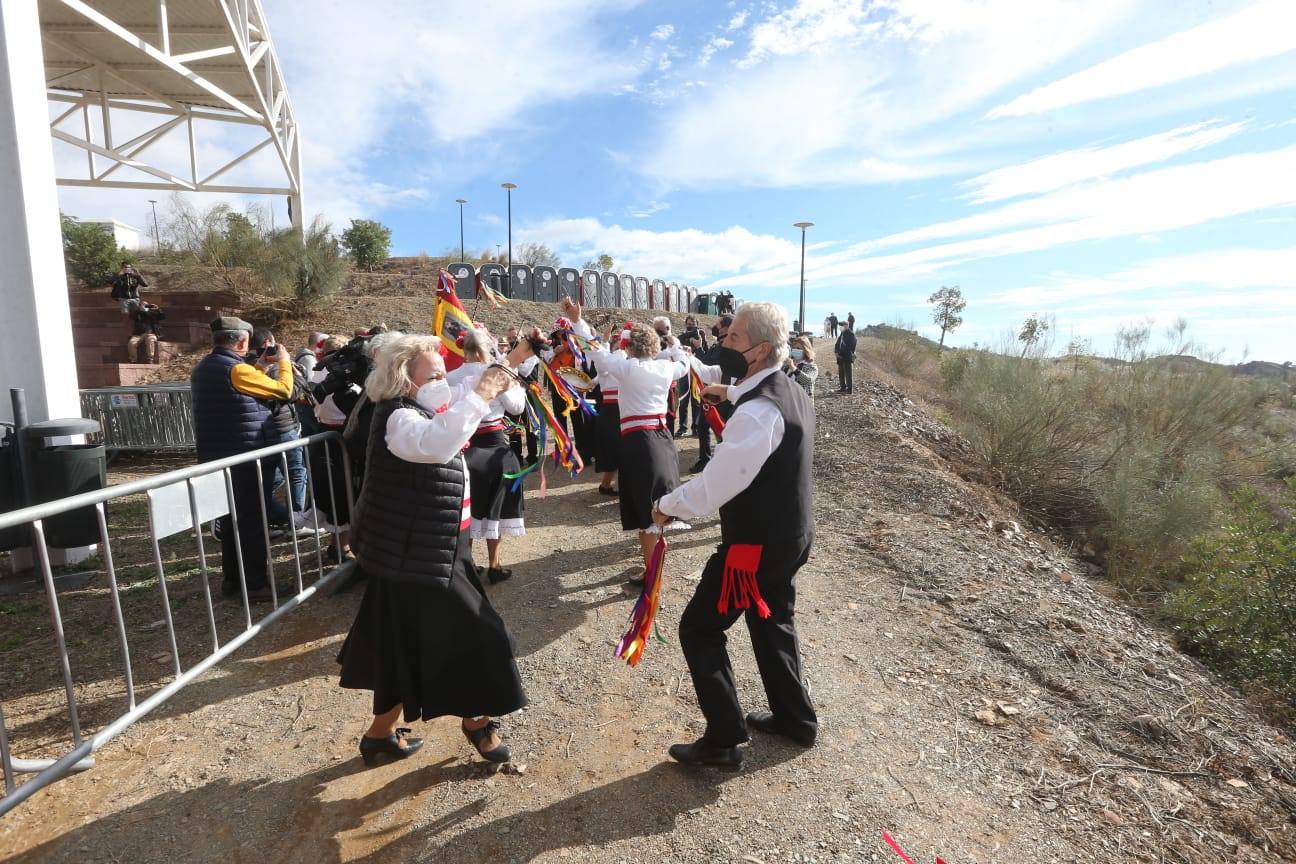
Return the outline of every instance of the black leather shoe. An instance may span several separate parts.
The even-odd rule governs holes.
[[[497,732],[501,727],[497,720],[492,719],[485,725],[477,729],[469,729],[461,725],[461,731],[481,756],[489,762],[501,764],[509,762],[511,758],[511,754],[507,745],[502,742],[492,750],[484,751],[481,745],[490,738],[492,732]]]
[[[702,738],[690,744],[673,744],[669,749],[670,756],[681,764],[712,766],[727,770],[739,770],[743,757],[739,747],[721,747],[710,744]]]
[[[408,729],[398,729],[396,733],[390,737],[381,739],[364,736],[360,739],[359,750],[366,767],[375,765],[380,755],[386,755],[396,759],[404,759],[412,755],[422,747],[424,741],[420,738],[410,737]],[[399,743],[402,736],[406,742],[404,746]]]
[[[803,747],[808,748],[814,745],[817,734],[815,730],[794,732],[785,728],[775,717],[772,712],[763,711],[749,713],[746,717],[746,722],[749,729],[786,738]]]
[[[487,578],[491,584],[496,584],[508,580],[513,574],[512,568],[488,568],[486,572]]]

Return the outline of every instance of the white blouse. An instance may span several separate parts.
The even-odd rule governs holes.
[[[610,372],[617,380],[622,432],[657,428],[661,425],[669,406],[669,397],[675,381],[688,374],[689,367],[683,360],[684,355],[677,346],[662,353],[669,354],[672,359],[651,359],[631,358],[619,352],[613,353],[601,344],[593,350],[595,364],[601,376]],[[575,323],[575,329],[587,338],[594,338],[585,321]]]
[[[516,415],[522,413],[526,404],[525,390],[515,381],[510,388],[489,402],[489,410],[481,422],[482,425],[500,421],[506,413]],[[464,364],[446,374],[446,381],[452,388],[470,379],[475,383],[483,371],[488,367],[487,363],[474,362]]]

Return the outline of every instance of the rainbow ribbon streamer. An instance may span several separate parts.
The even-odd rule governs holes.
[[[554,390],[564,402],[566,406],[562,413],[566,416],[570,416],[577,406],[588,417],[592,418],[597,416],[597,411],[593,404],[576,391],[559,375],[555,371],[549,363],[541,359],[539,364]]]
[[[659,606],[664,580],[664,564],[667,547],[664,534],[659,536],[650,558],[642,591],[631,612],[628,628],[616,647],[616,656],[624,660],[632,667],[637,666],[641,660],[649,638],[654,634],[659,641],[666,642],[655,629],[655,617]]]

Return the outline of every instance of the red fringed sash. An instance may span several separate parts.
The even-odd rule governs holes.
[[[771,611],[759,592],[756,576],[764,546],[753,544],[731,544],[724,560],[722,584],[716,611],[723,615],[727,615],[731,607],[736,610],[749,609],[754,602],[757,615],[763,619],[770,617]]]

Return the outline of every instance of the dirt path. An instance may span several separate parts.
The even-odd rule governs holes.
[[[668,644],[654,643],[640,668],[628,669],[611,655],[633,598],[621,582],[633,564],[633,543],[620,535],[615,500],[597,496],[592,479],[554,482],[546,498],[528,497],[528,536],[505,549],[517,575],[490,594],[514,633],[532,706],[506,722],[505,732],[524,774],[488,774],[449,719],[421,729],[429,741],[416,758],[364,771],[354,747],[369,718],[366,694],[338,690],[334,657],[359,602],[359,591],[313,602],[103,751],[95,770],[55,785],[0,822],[0,855],[24,862],[407,862],[762,862],[899,861],[880,838],[888,830],[917,862],[1004,862],[1292,860],[1292,837],[1293,747],[1152,632],[1104,599],[1046,537],[993,526],[1011,513],[949,470],[958,441],[891,391],[865,382],[855,397],[824,396],[816,468],[819,542],[799,582],[798,614],[808,675],[824,723],[819,746],[809,751],[757,736],[739,775],[687,770],[666,760],[666,746],[698,735],[701,721],[675,636],[678,618],[719,532],[711,522],[673,542],[661,622]],[[746,706],[764,707],[748,640],[741,625],[732,631],[731,650]],[[1131,733],[1127,724],[1136,713],[1165,714],[1166,737]],[[692,464],[696,442],[684,440],[680,465]]]

